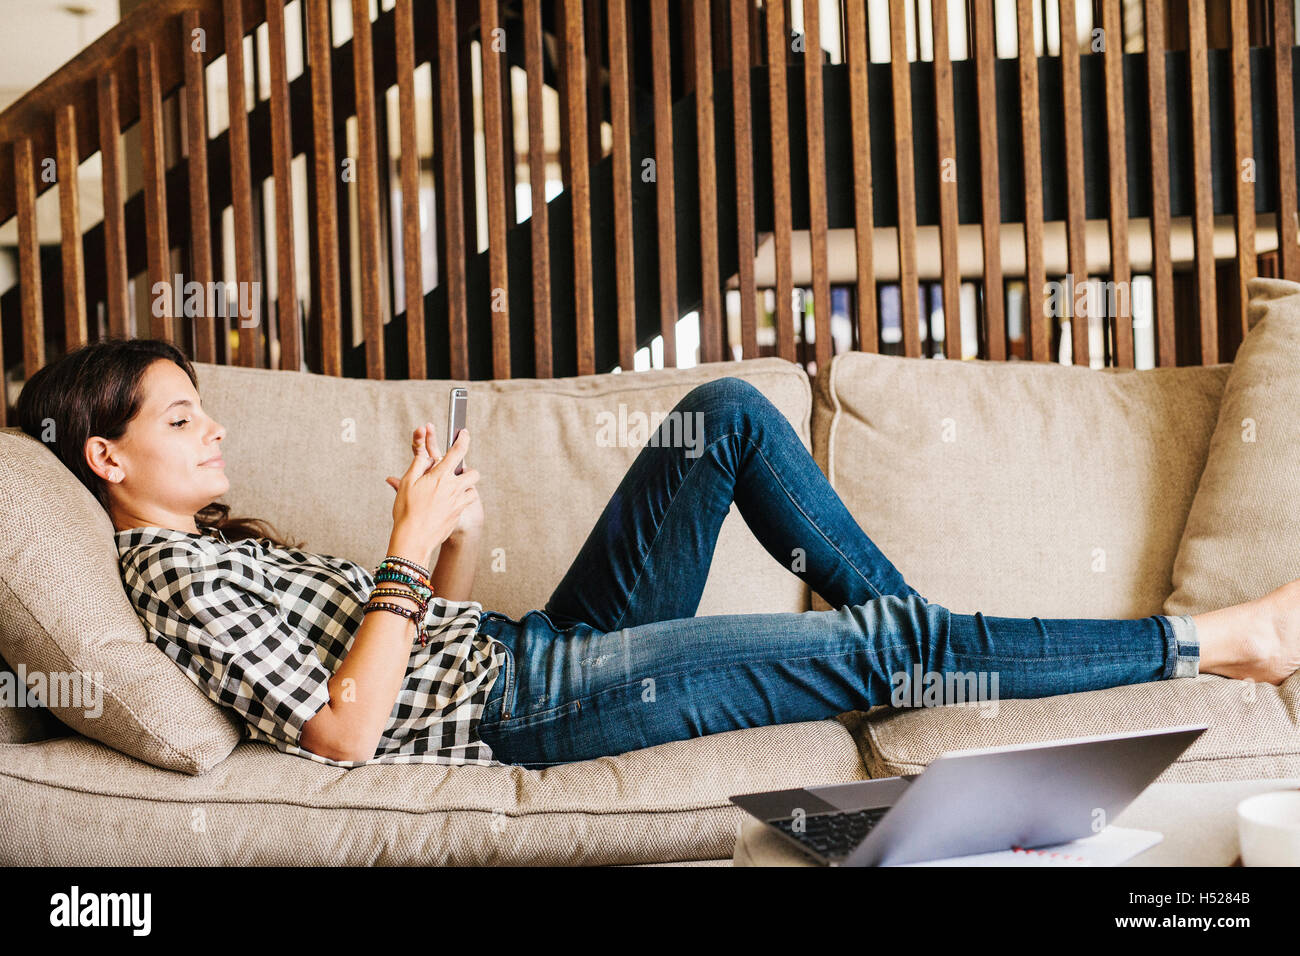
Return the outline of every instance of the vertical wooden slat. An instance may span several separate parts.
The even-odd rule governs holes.
[[[1171,367],[1177,364],[1172,263],[1170,241],[1170,205],[1167,100],[1165,66],[1165,43],[1166,16],[1163,0],[1147,0],[1145,8],[1146,71],[1148,90],[1148,110],[1150,122],[1150,179],[1152,194],[1151,230],[1153,249],[1153,273],[1155,316],[1158,345],[1157,364],[1161,367]]]
[[[1104,63],[1106,82],[1107,140],[1109,199],[1110,277],[1116,289],[1131,290],[1131,275],[1129,245],[1126,123],[1124,109],[1123,60],[1123,30],[1119,0],[1104,0],[1103,27],[1106,37],[1119,39],[1106,44]],[[1111,316],[1115,340],[1115,364],[1122,368],[1134,368],[1132,293],[1116,299],[1121,308],[1127,302],[1127,314]]]
[[[86,295],[83,251],[79,215],[78,151],[76,128],[76,110],[72,104],[64,104],[55,110],[56,140],[56,172],[59,192],[62,274],[63,281],[65,350],[69,351],[87,343]]]
[[[328,0],[307,0],[307,46],[311,76],[313,145],[313,181],[314,243],[318,274],[318,301],[315,305],[321,345],[321,373],[327,375],[342,376],[338,222],[336,193],[339,173],[335,165],[331,68],[331,45]]]
[[[389,140],[391,135],[386,87],[376,89],[376,165],[379,220],[380,243],[378,247],[380,278],[380,298],[385,313],[390,319],[395,317],[398,263],[394,259],[396,247],[392,239],[394,229],[400,229],[400,207],[394,222],[392,198],[400,185],[400,169],[395,169]],[[384,16],[384,3],[377,4],[378,16]],[[395,64],[395,52],[387,55]]]
[[[827,234],[828,226],[825,146],[825,130],[819,0],[804,0],[805,45],[804,65],[809,174],[810,231],[815,329],[815,359],[819,370],[827,369],[832,355],[830,286],[827,259]]]
[[[532,281],[535,377],[550,378],[553,374],[551,315],[549,237],[549,216],[546,193],[547,171],[544,130],[543,91],[545,86],[543,52],[543,29],[541,13],[541,0],[524,0],[524,15],[525,65],[528,85],[527,90],[529,169],[531,200],[531,223]]]
[[[502,154],[505,174],[504,193],[507,227],[512,229],[518,220],[516,201],[518,155],[514,140],[515,118],[513,99],[512,72],[510,66],[510,59],[507,55],[502,62],[501,103],[503,122]],[[504,33],[501,42],[506,42]]]
[[[1051,326],[1044,320],[1044,297],[1045,275],[1043,244],[1043,207],[1041,150],[1039,138],[1039,117],[1037,65],[1030,0],[1017,0],[1019,82],[1021,128],[1025,189],[1024,235],[1026,254],[1025,336],[1027,357],[1034,361],[1048,361],[1051,338]]]
[[[30,139],[24,138],[14,143],[14,172],[18,229],[19,270],[23,336],[24,378],[29,378],[45,365],[44,324],[38,230],[36,215],[36,174]]]
[[[571,140],[569,154],[573,220],[574,294],[578,375],[595,374],[595,362],[590,167],[587,162],[586,59],[579,52],[583,49],[584,27],[582,0],[564,0],[565,14],[565,42],[567,49],[576,53],[565,58],[566,80],[562,108],[567,112]]]
[[[699,175],[701,272],[702,298],[699,314],[700,344],[700,362],[714,362],[722,359],[722,343],[725,327],[722,317],[718,240],[717,189],[710,9],[710,0],[699,0],[690,5],[694,51],[697,157]]]
[[[99,135],[102,158],[102,187],[107,304],[109,335],[115,337],[127,337],[130,326],[128,318],[129,304],[127,286],[128,282],[121,174],[122,163],[117,78],[110,68],[100,74],[97,81]]]
[[[1237,289],[1237,322],[1243,340],[1247,332],[1247,281],[1257,275],[1253,129],[1247,5],[1246,0],[1231,0],[1231,59],[1233,78],[1235,221]]]
[[[1274,28],[1272,51],[1275,111],[1271,119],[1277,130],[1277,167],[1279,171],[1278,221],[1281,276],[1292,281],[1300,280],[1300,229],[1297,222],[1297,204],[1295,118],[1293,108],[1292,47],[1294,43],[1294,12],[1292,6],[1283,0],[1273,4]]]
[[[1086,204],[1083,155],[1082,126],[1080,122],[1064,122],[1067,210],[1066,227],[1068,276],[1062,321],[1070,319],[1071,329],[1072,363],[1081,366],[1090,365],[1089,328],[1092,317],[1075,315],[1076,289],[1083,289],[1087,279],[1086,236]],[[1075,0],[1059,0],[1059,28],[1061,40],[1062,108],[1064,117],[1081,117],[1080,59],[1076,35],[1077,30]]]
[[[615,234],[615,264],[617,299],[618,361],[621,368],[630,371],[634,368],[636,307],[633,262],[633,248],[631,130],[627,36],[626,0],[609,0],[607,16],[609,37],[609,63]]]
[[[181,37],[185,84],[181,104],[184,114],[184,134],[189,192],[189,216],[190,248],[189,279],[206,289],[213,280],[207,150],[206,88],[203,51],[192,42],[196,31],[202,29],[199,11],[187,10],[181,16]],[[204,309],[195,317],[194,336],[195,360],[211,364],[216,361],[214,334],[214,317]]]
[[[910,84],[910,68],[906,38],[903,0],[890,0],[890,43],[891,77],[895,140],[894,149],[897,193],[899,276],[902,305],[902,320],[905,355],[909,357],[921,357],[919,335],[919,293],[916,245],[917,216],[915,198],[915,179],[912,150],[912,126]]]
[[[280,369],[300,370],[302,362],[302,338],[299,321],[296,276],[291,162],[292,146],[289,110],[289,91],[286,62],[284,13],[283,0],[267,0],[266,7],[270,69],[270,102],[275,210],[277,281],[276,313],[278,338],[280,346]]]
[[[772,131],[771,136],[774,214],[774,245],[776,284],[776,300],[775,321],[778,356],[792,362],[796,360],[793,325],[792,234],[792,194],[787,77],[787,53],[789,46],[784,5],[779,1],[766,4],[769,89]]]
[[[481,33],[482,97],[488,233],[490,300],[492,331],[493,378],[499,379],[510,378],[509,305],[509,288],[507,270],[505,187],[502,100],[501,90],[504,49],[498,50],[494,31],[498,29],[498,0],[478,0]]]
[[[1192,3],[1187,6],[1188,13],[1190,94],[1192,111],[1192,168],[1194,192],[1194,209],[1193,232],[1201,365],[1217,364],[1219,360],[1217,326],[1215,264],[1213,248],[1213,208],[1206,25],[1206,10],[1201,4]]]
[[[754,6],[752,0],[731,0],[730,9],[731,26],[733,123],[735,146],[738,262],[738,279],[740,298],[741,338],[742,358],[758,356],[754,262],[756,242],[754,194],[753,147],[750,80],[751,62],[751,40],[749,15]]]
[[[461,132],[462,182],[465,238],[466,248],[472,253],[477,253],[479,244],[478,219],[477,169],[475,147],[476,125],[473,95],[472,35],[468,33],[458,41],[459,58],[456,62],[459,75],[458,86],[460,93],[459,107],[461,112],[459,127]]]
[[[151,313],[158,321],[151,329],[151,337],[174,340],[173,317],[173,296],[164,292],[160,297],[155,294],[156,284],[163,283],[170,290],[171,284],[165,177],[165,162],[160,92],[155,50],[152,41],[146,41],[137,47],[137,74],[139,90],[142,166],[146,219],[146,242]]]
[[[444,188],[440,199],[443,224],[444,248],[439,250],[439,281],[447,286],[450,374],[453,379],[468,379],[469,372],[466,287],[465,278],[466,256],[466,231],[464,220],[463,192],[457,187],[462,181],[462,134],[460,120],[461,103],[459,53],[455,0],[440,0],[437,10],[439,74],[435,84],[439,91],[439,112],[437,123],[441,136],[440,164]]]
[[[934,67],[936,95],[936,131],[941,166],[936,172],[940,202],[940,219],[943,309],[945,321],[944,351],[947,358],[960,360],[962,355],[962,339],[960,315],[960,276],[957,239],[958,223],[955,123],[952,74],[948,33],[948,0],[932,0]]]
[[[660,331],[663,341],[663,364],[666,369],[677,365],[675,331],[678,298],[677,293],[676,246],[672,114],[673,104],[671,82],[668,0],[652,0],[651,8],[655,144],[655,176],[660,317]]]
[[[868,69],[869,55],[865,4],[849,2],[844,10],[847,20],[847,57],[849,69],[853,154],[855,245],[857,284],[856,288],[858,335],[858,349],[875,353],[879,350],[873,256],[874,230],[871,171]]]
[[[998,163],[997,119],[995,110],[981,108],[978,119],[980,151],[982,258],[983,262],[983,308],[985,320],[986,358],[993,361],[1004,361],[1007,356],[1007,339],[1001,254],[1001,214]],[[994,69],[995,56],[992,0],[975,0],[975,21],[973,27],[978,100],[985,104],[998,102]]]
[[[357,166],[358,208],[358,234],[360,265],[361,309],[368,379],[385,379],[385,358],[379,281],[382,273],[379,252],[381,237],[380,227],[378,157],[375,106],[372,32],[368,0],[352,0],[353,58],[358,146]]]
[[[408,377],[414,381],[427,378],[420,215],[420,161],[415,112],[416,102],[414,79],[414,26],[411,0],[397,0],[394,13],[399,99],[400,170],[402,205],[403,274],[405,294],[408,364]]]
[[[255,282],[254,237],[248,122],[246,107],[242,4],[236,0],[227,0],[224,4],[224,38],[226,57],[229,124],[228,141],[230,152],[231,192],[234,221],[234,243],[237,283]],[[261,367],[261,325],[260,296],[252,296],[255,315],[249,319],[239,316],[235,318],[238,328],[238,365],[245,367]]]

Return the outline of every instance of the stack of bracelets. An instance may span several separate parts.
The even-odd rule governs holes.
[[[370,600],[365,604],[363,614],[375,610],[385,610],[405,616],[414,623],[419,634],[420,647],[426,646],[427,638],[422,626],[432,594],[430,572],[425,568],[407,559],[394,555],[388,555],[378,566],[374,579],[378,582],[393,582],[403,586],[377,585],[372,592]],[[400,604],[375,599],[384,596],[397,596],[415,600],[419,606],[417,611]]]

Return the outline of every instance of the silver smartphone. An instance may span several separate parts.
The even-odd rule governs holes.
[[[450,390],[447,435],[447,449],[449,453],[459,432],[465,427],[468,396],[468,390],[464,387],[454,387]],[[463,461],[456,466],[455,474],[461,474],[463,470]]]

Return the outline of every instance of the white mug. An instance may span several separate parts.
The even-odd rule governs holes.
[[[1261,793],[1243,800],[1237,806],[1238,825],[1242,866],[1300,866],[1300,789]]]

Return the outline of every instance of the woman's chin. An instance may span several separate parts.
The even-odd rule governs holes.
[[[207,470],[214,473],[210,480],[211,486],[223,488],[221,491],[214,495],[218,497],[230,488],[230,482],[223,469],[219,468],[208,468]]]

